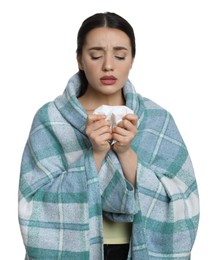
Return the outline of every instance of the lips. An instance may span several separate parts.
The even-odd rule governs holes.
[[[100,78],[101,83],[105,85],[112,85],[116,83],[117,79],[117,78],[111,75],[112,76],[104,76]]]

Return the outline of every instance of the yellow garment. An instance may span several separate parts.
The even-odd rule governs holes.
[[[132,227],[131,223],[123,223],[113,222],[109,220],[105,217],[103,217],[103,222],[104,240],[104,244],[124,244],[129,243],[131,234],[131,227]]]

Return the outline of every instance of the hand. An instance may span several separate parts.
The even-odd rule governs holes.
[[[93,115],[88,115],[87,120],[86,129],[86,133],[89,138],[91,143],[92,143],[94,153],[97,154],[101,154],[105,156],[106,154],[110,149],[110,145],[108,141],[109,140],[111,140],[112,136],[112,130],[110,127],[110,123],[106,120],[106,116],[104,115],[99,115],[91,114]]]
[[[113,149],[118,155],[124,153],[129,150],[132,140],[133,140],[137,133],[137,123],[138,119],[136,115],[134,114],[127,114],[122,120],[117,126],[118,127],[113,128],[112,133],[112,138],[117,142],[113,145]]]

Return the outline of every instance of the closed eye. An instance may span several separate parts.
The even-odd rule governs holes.
[[[102,57],[100,56],[92,56],[91,59],[93,60],[97,60]]]
[[[115,59],[121,60],[125,60],[125,57],[118,56],[114,56],[117,58]]]
[[[91,56],[92,61],[93,60],[97,60],[101,58],[103,56]],[[118,60],[125,60],[125,57],[120,56],[116,56],[114,57]]]

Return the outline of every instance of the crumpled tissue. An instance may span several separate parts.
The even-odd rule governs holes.
[[[111,128],[115,127],[121,121],[124,116],[128,114],[132,114],[134,113],[133,110],[132,110],[126,106],[115,106],[103,105],[99,107],[92,113],[97,114],[101,114],[106,115],[106,120],[108,120],[110,122],[111,126]]]
[[[93,113],[96,114],[102,114],[106,116],[106,120],[107,120],[110,122],[111,126],[111,128],[114,128],[122,119],[125,115],[130,114],[134,114],[133,110],[132,110],[126,106],[115,106],[103,105],[95,109]],[[117,141],[112,140],[108,140],[109,144],[112,145]]]

